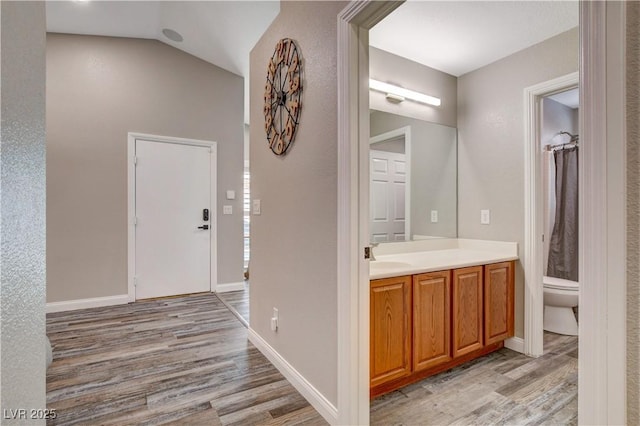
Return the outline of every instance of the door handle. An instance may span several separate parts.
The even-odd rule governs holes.
[[[200,226],[199,225],[198,229],[208,230],[209,229],[209,225],[208,225],[204,224],[206,225]]]

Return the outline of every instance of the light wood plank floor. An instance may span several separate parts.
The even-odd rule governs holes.
[[[101,424],[124,425],[154,424],[197,425],[258,424],[327,424],[248,340],[246,329],[213,294],[204,294],[135,303],[128,305],[52,314],[47,314],[47,333],[54,347],[54,361],[47,373],[47,407],[56,409],[59,417],[48,424]],[[535,360],[505,349],[373,400],[371,404],[371,425],[518,424],[577,424],[577,338],[545,333],[545,355]],[[226,303],[242,303],[242,297],[237,297]]]
[[[47,373],[47,407],[57,411],[58,418],[48,424],[121,425],[160,424],[192,425],[303,424],[321,425],[327,423],[247,339],[247,330],[213,293],[139,302],[127,305],[51,314],[47,314],[47,333],[54,348],[54,360]]]
[[[248,327],[250,317],[249,300],[249,295],[250,289],[248,279],[244,283],[244,289],[242,290],[221,293],[217,294],[220,299],[239,320]]]
[[[372,425],[537,425],[541,424],[558,425],[577,425],[577,387],[578,337],[564,336],[545,332],[544,339],[545,354],[538,358],[531,358],[507,349],[503,349],[456,368],[431,377],[401,389],[374,399],[371,404],[370,419]]]

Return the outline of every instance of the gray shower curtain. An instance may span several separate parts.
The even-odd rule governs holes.
[[[550,242],[547,272],[547,276],[555,277],[574,281],[578,281],[578,146],[556,150],[554,156],[556,167],[556,203],[555,222]]]

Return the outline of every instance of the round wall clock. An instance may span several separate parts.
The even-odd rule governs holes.
[[[301,108],[302,78],[302,68],[300,52],[295,42],[287,37],[277,42],[273,55],[268,63],[264,99],[265,129],[269,146],[273,153],[277,155],[284,155],[293,142],[299,122]]]

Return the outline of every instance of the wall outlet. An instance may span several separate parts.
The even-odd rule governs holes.
[[[278,310],[277,308],[273,308],[273,315],[270,322],[271,328],[272,331],[277,332],[278,326]]]
[[[438,211],[436,210],[431,210],[430,214],[431,216],[431,222],[433,223],[437,223],[438,221]]]
[[[490,210],[481,210],[480,215],[480,223],[482,224],[489,225],[490,223]]]
[[[252,203],[252,210],[254,215],[260,215],[261,213],[261,200],[259,199],[254,199]]]
[[[223,208],[223,214],[225,215],[229,215],[233,214],[233,206],[231,205],[224,205]]]

